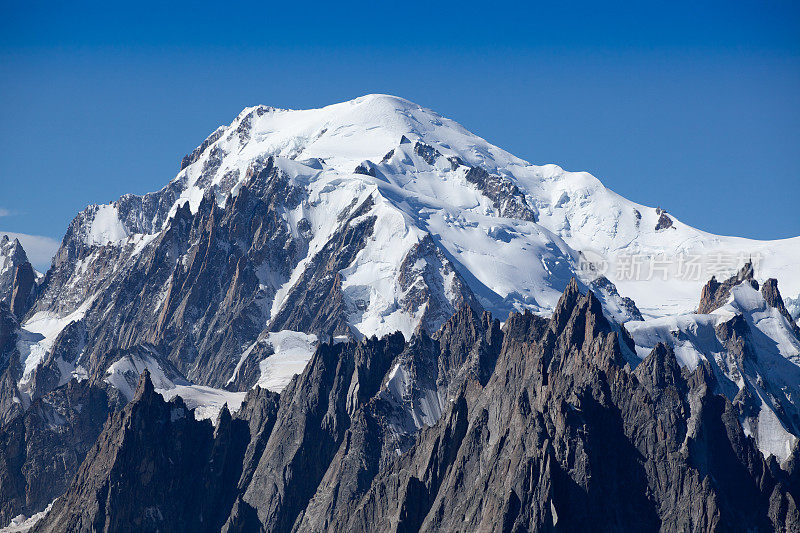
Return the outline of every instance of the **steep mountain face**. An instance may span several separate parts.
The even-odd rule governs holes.
[[[662,314],[693,301],[705,277],[666,284],[658,278],[637,281],[611,267],[604,279],[617,287],[607,292],[594,285],[597,272],[583,270],[584,262],[598,255],[612,267],[616,258],[633,253],[640,260],[657,253],[746,253],[760,256],[759,275],[779,277],[792,293],[800,291],[800,280],[790,266],[800,260],[800,241],[760,242],[710,236],[673,220],[668,228],[655,222],[666,213],[631,203],[609,191],[588,174],[566,172],[557,167],[531,165],[473,135],[458,124],[398,97],[372,95],[317,110],[290,111],[261,106],[246,109],[228,126],[219,128],[183,161],[177,177],[160,191],[142,196],[127,195],[112,204],[90,206],[73,220],[22,328],[30,334],[21,349],[26,363],[20,389],[26,394],[33,369],[44,360],[63,328],[79,321],[88,344],[72,341],[80,350],[63,354],[60,381],[79,374],[101,376],[112,362],[104,354],[145,344],[152,347],[194,383],[243,389],[260,380],[260,363],[275,350],[266,339],[270,332],[295,331],[319,337],[381,335],[400,330],[408,338],[420,324],[432,333],[466,300],[478,312],[486,309],[501,317],[516,308],[548,314],[572,275],[593,287],[616,322]],[[617,292],[618,287],[637,302],[632,309]]]
[[[703,290],[698,312],[642,322],[630,322],[625,325],[635,342],[637,352],[642,357],[661,342],[672,346],[682,366],[692,370],[706,365],[714,377],[712,385],[715,393],[723,395],[734,404],[745,432],[755,438],[765,455],[771,454],[784,461],[791,455],[800,434],[800,332],[786,309],[774,279],[766,280],[761,287],[753,277],[753,266],[748,263],[735,275],[721,283],[712,278]]]
[[[797,498],[777,487],[766,462],[745,437],[724,399],[709,393],[704,374],[682,374],[670,349],[661,346],[652,352],[633,373],[623,368],[617,340],[592,294],[581,296],[574,285],[567,289],[550,322],[544,325],[513,324],[523,317],[510,317],[502,352],[492,377],[484,389],[467,388],[455,399],[446,419],[421,435],[416,446],[375,482],[348,520],[348,526],[367,530],[611,530],[663,530],[790,527],[781,513],[774,520],[768,517],[771,499],[792,502]],[[512,337],[511,327],[523,337]]]
[[[0,302],[0,427],[22,412],[24,406],[17,390],[17,383],[22,371],[17,344],[20,333],[19,322],[5,302]]]
[[[220,517],[215,506],[225,507],[225,492],[222,485],[231,485],[238,477],[241,455],[247,443],[248,427],[245,422],[232,420],[227,410],[222,411],[216,432],[209,421],[195,421],[193,414],[179,397],[167,403],[156,392],[146,370],[132,402],[109,421],[78,472],[72,489],[62,498],[58,499],[44,521],[36,526],[39,531],[86,531],[93,530],[116,531],[134,529],[141,531],[212,531],[219,528]]]
[[[2,300],[8,302],[7,300],[12,293],[15,274],[17,268],[28,261],[26,253],[17,239],[12,240],[5,234],[0,237],[0,294],[3,295]]]
[[[16,317],[22,318],[31,306],[36,295],[36,274],[27,257],[26,253],[17,239],[10,240],[6,234],[0,237],[0,301],[6,302]]]
[[[7,524],[13,518],[20,515],[30,516],[44,509],[50,503],[65,492],[83,460],[103,428],[109,413],[122,407],[123,403],[114,389],[91,386],[85,381],[80,383],[74,380],[32,403],[24,413],[3,426],[0,430],[0,497],[0,523]]]
[[[575,530],[795,530],[800,524],[796,502],[800,492],[797,447],[786,471],[764,458],[743,431],[730,401],[714,393],[713,374],[706,364],[692,372],[681,369],[671,348],[660,343],[633,372],[623,358],[617,333],[603,315],[600,301],[571,282],[549,320],[530,314],[513,314],[503,327],[464,308],[431,339],[423,330],[408,343],[399,335],[321,346],[302,373],[279,397],[266,391],[250,393],[242,410],[249,424],[222,411],[215,433],[209,423],[196,422],[179,399],[168,403],[155,393],[146,372],[132,403],[108,423],[68,492],[36,526],[35,531],[78,531],[134,523],[138,530],[217,530],[224,516],[223,531],[260,531]],[[400,444],[391,411],[398,366],[414,359],[444,371],[447,402],[442,412],[405,445]],[[214,519],[203,503],[216,494]],[[179,453],[189,445],[195,454]]]
[[[800,294],[800,238],[760,241],[714,236],[687,226],[665,211],[634,204],[610,191],[591,175],[530,164],[486,142],[447,118],[397,97],[371,95],[316,110],[290,111],[261,106],[246,109],[183,159],[177,176],[161,191],[85,208],[70,224],[50,269],[40,280],[16,241],[0,241],[0,440],[0,522],[40,512],[61,493],[41,527],[47,530],[109,528],[128,522],[143,530],[224,530],[465,529],[568,529],[591,525],[594,515],[608,528],[673,529],[732,525],[788,527],[795,521],[797,442],[800,431],[800,330],[792,319],[796,304],[779,293]],[[46,457],[69,456],[52,468]]]

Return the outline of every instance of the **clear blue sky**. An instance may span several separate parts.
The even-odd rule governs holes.
[[[800,8],[796,2],[655,2],[639,3],[549,2],[545,4],[492,2],[296,3],[243,2],[137,3],[126,8],[103,3],[0,2],[0,230],[60,238],[72,217],[87,204],[112,201],[125,192],[143,193],[163,187],[177,172],[180,159],[219,124],[229,123],[244,106],[264,104],[287,108],[316,107],[374,92],[397,94],[449,116],[490,141],[534,163],[556,163],[570,170],[589,170],[611,188],[634,201],[664,207],[689,224],[713,232],[767,239],[800,235]]]

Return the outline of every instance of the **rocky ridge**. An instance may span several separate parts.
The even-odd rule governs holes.
[[[465,308],[429,340],[423,331],[408,344],[398,335],[334,345],[322,344],[303,373],[279,396],[253,390],[241,411],[251,418],[232,431],[234,418],[223,410],[215,432],[209,423],[196,422],[180,401],[168,403],[154,393],[146,372],[132,403],[110,420],[67,493],[35,527],[35,531],[87,530],[128,518],[143,532],[191,526],[199,530],[216,530],[225,513],[223,531],[349,530],[360,531],[494,530],[617,529],[652,531],[751,529],[795,530],[798,526],[797,447],[785,470],[761,455],[736,418],[734,405],[713,391],[713,374],[705,365],[691,371],[681,369],[670,346],[658,345],[634,371],[624,362],[617,333],[603,315],[599,300],[572,282],[549,320],[527,314],[512,315],[501,330]],[[451,381],[446,408],[435,423],[424,426],[408,444],[399,450],[383,392],[390,386],[393,364],[424,350],[433,345],[438,367],[459,367],[465,379]],[[218,494],[221,509],[213,521],[201,503]],[[483,353],[488,376],[464,353]],[[214,450],[226,449],[226,461],[215,460]],[[186,445],[198,451],[190,457],[177,451]],[[201,471],[209,480],[191,482]]]

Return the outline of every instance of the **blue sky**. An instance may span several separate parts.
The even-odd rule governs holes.
[[[637,202],[665,208],[685,222],[710,232],[766,239],[800,235],[800,7],[791,2],[750,2],[546,3],[382,3],[170,3],[115,7],[104,3],[29,3],[0,1],[0,230],[60,239],[72,217],[87,204],[112,201],[126,192],[142,193],[161,188],[176,174],[180,160],[220,124],[229,123],[244,106],[263,104],[286,108],[316,107],[376,92],[400,95],[455,119],[480,136],[534,163],[556,163],[570,170],[588,170],[617,192]],[[40,241],[37,262],[42,267],[48,252]]]

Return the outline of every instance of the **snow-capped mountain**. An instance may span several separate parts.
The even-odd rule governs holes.
[[[284,384],[299,364],[261,364],[275,349],[269,336],[361,337],[401,331],[408,339],[418,326],[433,332],[464,303],[503,319],[514,309],[549,314],[573,275],[594,289],[605,305],[605,312],[618,323],[647,316],[656,317],[693,310],[701,288],[710,274],[737,270],[745,259],[756,258],[759,278],[776,277],[787,295],[800,293],[800,277],[793,267],[800,262],[800,238],[777,241],[758,241],[710,235],[681,223],[663,211],[635,204],[608,190],[590,174],[567,172],[553,165],[534,166],[477,137],[455,122],[399,97],[371,95],[320,109],[296,111],[260,106],[246,109],[228,126],[219,128],[182,161],[180,173],[162,190],[142,196],[127,195],[112,204],[90,206],[73,220],[24,325],[20,349],[26,365],[21,388],[32,397],[36,371],[52,352],[61,354],[52,366],[62,382],[70,375],[104,376],[113,363],[106,355],[118,349],[142,350],[199,384],[236,389],[271,380]],[[675,271],[686,258],[690,276]],[[75,350],[57,348],[68,341]]]
[[[700,396],[719,395],[735,406],[738,423],[764,455],[790,462],[800,429],[800,336],[774,280],[788,296],[800,295],[800,238],[760,241],[712,235],[687,226],[662,209],[634,204],[611,191],[589,174],[530,164],[477,137],[455,122],[399,97],[371,95],[317,110],[285,110],[262,106],[245,109],[229,126],[221,126],[182,161],[179,173],[162,190],[141,196],[127,195],[110,204],[89,206],[74,218],[45,277],[17,275],[0,294],[17,307],[3,308],[6,361],[0,369],[0,420],[14,417],[41,428],[31,439],[50,442],[55,455],[76,444],[51,426],[36,425],[57,416],[90,429],[80,436],[83,451],[101,430],[72,401],[94,393],[103,397],[97,409],[105,414],[136,398],[139,376],[146,370],[151,388],[172,401],[179,417],[187,405],[200,418],[223,419],[239,407],[262,423],[262,400],[276,408],[277,400],[256,386],[282,392],[276,428],[291,436],[298,429],[279,417],[311,416],[287,399],[315,396],[315,386],[333,387],[328,400],[346,410],[354,425],[366,412],[380,422],[381,466],[414,447],[424,428],[454,422],[453,398],[484,403],[483,392],[464,392],[475,382],[493,399],[504,386],[489,383],[501,351],[507,380],[515,374],[514,358],[531,358],[524,376],[547,388],[529,373],[551,364],[565,380],[571,367],[549,360],[542,346],[583,357],[576,365],[591,374],[598,358],[633,372],[643,359]],[[349,365],[338,369],[355,387],[345,396],[326,379],[338,356]],[[0,502],[0,516],[14,508],[40,512],[53,491],[39,491],[35,506]],[[641,392],[620,373],[615,386],[641,403]],[[284,449],[276,437],[273,461],[282,469]],[[60,474],[68,481],[78,466],[72,462]],[[257,495],[250,490],[241,496],[257,508]],[[566,384],[557,400],[574,401]],[[7,262],[0,254],[0,284]],[[330,429],[341,440],[343,428]]]
[[[476,137],[455,122],[401,98],[371,95],[316,110],[292,111],[260,106],[246,109],[228,126],[219,128],[182,162],[182,171],[164,190],[141,197],[127,195],[114,204],[88,207],[72,228],[86,246],[129,243],[159,232],[182,204],[196,213],[204,196],[211,195],[220,207],[243,185],[250,167],[262,165],[271,155],[273,164],[297,192],[297,206],[287,206],[285,217],[293,236],[309,230],[316,241],[308,244],[311,255],[329,239],[337,217],[356,198],[372,197],[383,236],[393,238],[396,263],[428,233],[460,271],[475,277],[471,285],[485,307],[499,314],[514,308],[551,309],[569,277],[567,263],[579,252],[599,254],[611,260],[618,254],[640,254],[647,257],[660,254],[701,253],[711,259],[715,254],[760,256],[760,275],[779,278],[788,295],[800,294],[800,281],[792,268],[800,259],[800,239],[765,242],[711,235],[682,224],[661,210],[635,204],[610,191],[588,173],[567,172],[554,165],[534,166]],[[680,311],[689,311],[706,277],[684,285],[670,279],[667,288],[655,278],[648,283],[632,283],[611,271],[612,281],[632,294],[640,307],[657,313],[673,301]],[[367,332],[414,329],[387,309],[395,302],[371,301],[366,316],[352,317],[351,325]],[[375,277],[384,278],[388,268],[373,257],[388,250],[364,250],[355,269],[345,275],[345,292],[370,262],[377,271]],[[272,315],[280,310],[287,287],[272,305]],[[714,266],[735,272],[740,266],[734,262]],[[369,290],[386,294],[387,287],[369,286]],[[383,316],[385,326],[369,323]]]

